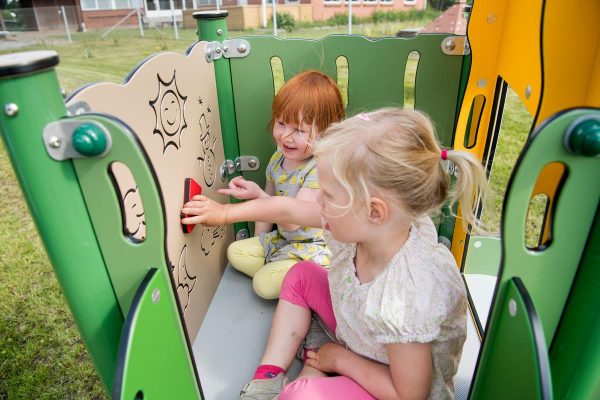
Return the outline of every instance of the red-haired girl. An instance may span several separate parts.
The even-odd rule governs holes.
[[[305,71],[291,78],[279,91],[274,99],[270,124],[277,147],[266,169],[266,185],[264,191],[255,183],[237,176],[229,184],[229,188],[219,190],[220,193],[230,195],[238,199],[251,199],[274,196],[285,196],[307,201],[316,201],[319,187],[317,179],[316,161],[313,156],[313,141],[320,137],[329,125],[344,119],[344,110],[340,93],[334,81],[326,75],[318,71]],[[232,243],[228,249],[228,258],[233,267],[253,278],[253,288],[260,297],[267,299],[278,299],[283,279],[288,270],[297,262],[309,260],[326,267],[329,263],[331,254],[327,247],[323,237],[323,230],[291,224],[278,224],[274,231],[272,223],[256,222],[254,237]]]

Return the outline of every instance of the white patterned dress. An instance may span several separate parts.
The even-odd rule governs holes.
[[[453,377],[456,373],[466,335],[467,301],[465,287],[453,257],[446,247],[437,243],[437,234],[430,217],[423,217],[413,224],[407,241],[382,272],[370,282],[361,284],[357,277],[354,262],[357,245],[336,242],[328,233],[325,237],[333,253],[328,277],[332,303],[337,324],[336,335],[338,341],[354,352],[370,359],[389,365],[389,359],[385,344],[415,342],[432,344],[432,359],[433,363],[432,384],[429,399],[454,399]]]

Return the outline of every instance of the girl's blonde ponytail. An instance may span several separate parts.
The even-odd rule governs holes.
[[[455,176],[454,183],[451,188],[448,196],[451,201],[451,210],[457,201],[460,206],[460,214],[455,217],[460,218],[466,231],[470,225],[472,232],[479,233],[485,233],[481,222],[477,219],[475,208],[483,201],[483,197],[487,191],[488,184],[485,172],[479,160],[471,153],[465,151],[455,150],[447,150],[446,153],[447,160],[453,164],[454,168],[449,168],[449,172]]]

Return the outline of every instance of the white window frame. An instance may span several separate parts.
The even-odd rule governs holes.
[[[342,0],[323,0],[325,6],[326,5],[338,5],[342,4]]]
[[[84,11],[89,11],[110,10],[118,10],[131,9],[135,8],[134,4],[135,0],[127,0],[128,6],[127,8],[117,8],[116,5],[115,0],[110,0],[110,3],[111,7],[109,8],[99,8],[98,1],[99,0],[94,0],[95,7],[94,8],[84,7],[84,2],[80,1],[81,10]]]
[[[404,4],[407,5],[414,5],[416,4],[416,0],[404,0]]]

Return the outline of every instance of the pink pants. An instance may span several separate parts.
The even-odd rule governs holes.
[[[317,314],[331,331],[335,333],[336,322],[332,306],[326,270],[318,264],[308,261],[304,261],[294,265],[285,276],[281,290],[280,299],[311,310]],[[307,399],[316,400],[324,399],[333,400],[340,399],[371,400],[375,398],[353,380],[344,376],[302,378],[287,385],[279,396],[279,400],[303,400]]]

